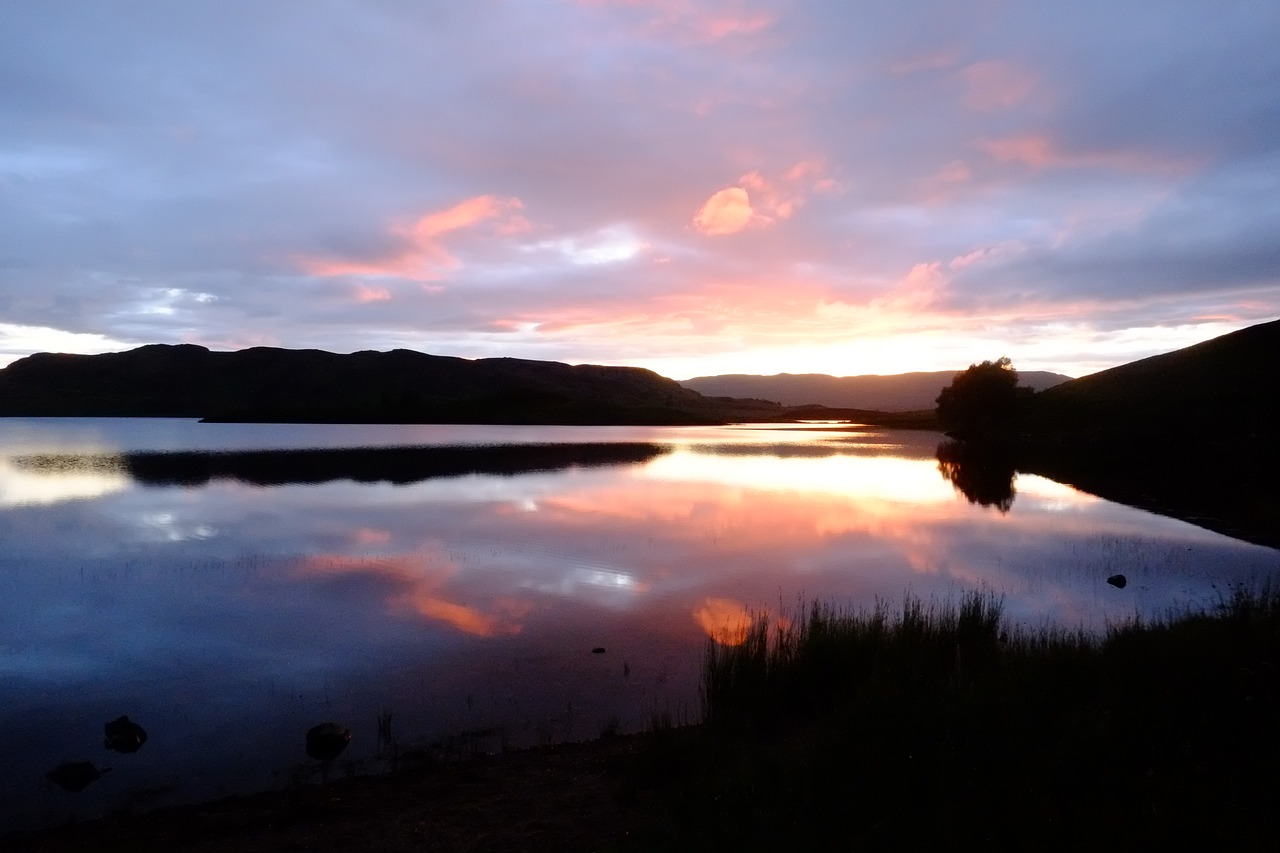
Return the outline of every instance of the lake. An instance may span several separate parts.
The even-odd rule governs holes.
[[[322,772],[302,750],[307,728],[332,719],[351,728],[353,744],[325,773],[379,769],[393,751],[443,738],[458,751],[497,749],[641,730],[656,719],[680,723],[698,718],[698,676],[708,637],[728,642],[751,612],[794,613],[814,597],[857,609],[910,594],[939,603],[976,588],[1003,596],[1007,615],[1025,624],[1100,629],[1110,622],[1208,603],[1276,573],[1280,552],[1089,495],[1041,477],[1018,475],[1011,498],[970,501],[942,472],[938,433],[832,429],[830,425],[664,428],[273,425],[125,419],[0,419],[0,721],[7,737],[0,755],[0,831],[286,785]],[[149,740],[133,755],[104,750],[102,724],[125,713],[145,727]],[[55,765],[73,760],[113,768],[80,793],[66,793],[44,777]],[[1106,583],[1117,572],[1128,576],[1123,590]]]

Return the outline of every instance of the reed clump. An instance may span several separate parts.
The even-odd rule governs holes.
[[[982,845],[1013,849],[1139,849],[1177,842],[1252,847],[1278,837],[1280,784],[1280,593],[1238,590],[1213,608],[1122,624],[1101,633],[1019,629],[1006,622],[999,597],[979,591],[953,604],[925,604],[909,595],[897,609],[881,602],[869,611],[847,612],[817,601],[791,622],[759,616],[738,645],[708,645],[702,683],[704,725],[663,733],[637,768],[633,783],[665,815],[642,844],[679,843],[704,849],[916,849],[928,845]]]

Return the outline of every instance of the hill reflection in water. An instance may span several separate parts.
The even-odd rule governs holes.
[[[1008,613],[1030,622],[1096,626],[1136,613],[1160,614],[1176,603],[1211,601],[1220,591],[1275,571],[1277,553],[1097,498],[1040,477],[1020,475],[1007,513],[967,501],[938,470],[936,433],[841,432],[784,429],[529,431],[522,446],[496,447],[509,431],[448,432],[449,446],[420,446],[423,430],[398,432],[414,444],[355,450],[303,443],[268,454],[245,443],[324,438],[325,431],[164,425],[163,440],[124,442],[93,424],[47,422],[11,440],[0,422],[0,531],[5,617],[0,624],[0,723],[11,736],[0,779],[0,822],[117,808],[142,788],[171,787],[158,803],[280,785],[303,762],[301,733],[320,720],[339,721],[355,734],[341,761],[376,764],[379,714],[388,709],[405,744],[469,730],[484,749],[640,729],[655,715],[696,718],[698,671],[708,636],[731,643],[743,613],[792,608],[812,596],[854,606],[898,600],[908,588],[926,600],[982,586],[1005,596]],[[147,746],[68,803],[65,792],[41,787],[44,772],[63,761],[102,761],[101,723],[127,713],[147,728]],[[1123,592],[1105,584],[1119,570],[1130,578]]]
[[[343,480],[365,483],[384,482],[406,484],[434,478],[474,475],[496,475],[507,476],[579,466],[641,464],[667,451],[659,445],[638,443],[599,443],[595,444],[532,444],[488,446],[333,448],[318,449],[139,452],[108,454],[40,454],[15,457],[11,464],[20,471],[58,475],[124,474],[141,484],[151,486],[199,486],[221,478],[261,486],[312,484]]]

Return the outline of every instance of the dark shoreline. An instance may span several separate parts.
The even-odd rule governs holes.
[[[623,781],[636,754],[644,748],[645,734],[484,755],[449,761],[428,761],[385,774],[355,776],[195,804],[171,806],[140,814],[113,816],[0,837],[0,848],[15,851],[210,851],[342,850],[347,851],[568,851],[608,850],[644,821],[643,810],[628,804]]]
[[[908,596],[898,612],[883,603],[871,611],[847,612],[818,603],[786,625],[757,621],[739,646],[708,646],[704,667],[705,720],[698,725],[452,760],[419,754],[413,766],[381,776],[363,776],[12,835],[0,841],[13,851],[150,850],[230,851],[303,850],[576,851],[844,849],[960,848],[1149,849],[1190,845],[1214,849],[1264,849],[1280,834],[1275,724],[1280,707],[1280,591],[1265,582],[1258,590],[1235,589],[1215,608],[1152,622],[1130,622],[1094,636],[1057,629],[1024,630],[1005,623],[999,597],[975,591],[955,605],[926,605]]]

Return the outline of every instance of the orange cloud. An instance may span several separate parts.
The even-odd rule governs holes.
[[[333,555],[317,555],[306,558],[297,568],[301,573],[309,575],[349,575],[370,574],[393,580],[401,591],[388,597],[387,606],[394,611],[408,611],[476,636],[515,635],[523,629],[520,620],[532,610],[532,604],[514,599],[503,599],[494,603],[490,612],[449,600],[440,594],[440,590],[455,572],[454,567],[434,553],[422,553],[372,560]],[[379,542],[384,531],[361,527],[354,535],[355,541],[362,543]]]
[[[466,633],[484,637],[505,634],[514,635],[520,633],[523,625],[513,620],[523,617],[533,608],[524,602],[515,607],[511,602],[500,603],[498,614],[487,614],[472,607],[455,603],[427,594],[418,593],[406,597],[400,601],[424,617],[450,625]]]
[[[839,192],[843,187],[836,181],[824,176],[822,162],[815,160],[805,160],[796,163],[776,178],[769,178],[757,171],[752,171],[741,176],[737,185],[718,191],[700,208],[693,221],[699,230],[708,235],[732,234],[754,225],[766,225],[790,218],[805,202],[809,194]]]
[[[466,200],[446,210],[426,215],[419,219],[407,232],[415,241],[424,242],[442,234],[468,227],[484,220],[491,219],[522,208],[521,202],[515,198],[499,198],[489,195],[485,195]]]
[[[716,192],[707,200],[694,217],[694,225],[706,235],[723,235],[735,233],[747,227],[757,216],[751,205],[747,191],[741,187],[730,187]]]
[[[310,274],[328,277],[354,275],[403,278],[422,281],[436,280],[447,270],[458,266],[458,261],[447,252],[439,239],[444,235],[474,226],[488,220],[495,220],[494,232],[502,236],[519,233],[530,228],[527,220],[517,212],[524,207],[518,198],[483,195],[466,200],[447,209],[427,214],[410,224],[394,226],[390,231],[402,242],[402,248],[384,257],[368,260],[302,258],[300,263]]]

